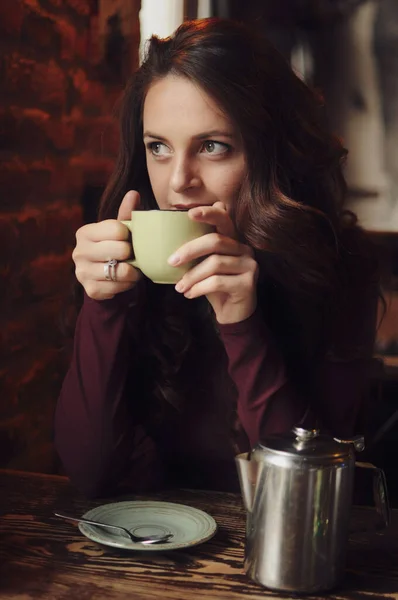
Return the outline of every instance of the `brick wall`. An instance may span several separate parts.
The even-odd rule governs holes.
[[[123,82],[112,80],[103,65],[96,63],[95,12],[99,3],[94,0],[0,0],[0,78],[2,89],[0,96],[0,296],[1,300],[0,393],[0,467],[52,472],[58,467],[51,441],[52,418],[56,399],[68,359],[61,350],[64,341],[59,326],[59,318],[70,290],[73,268],[71,258],[75,232],[83,221],[81,200],[86,186],[103,186],[111,170],[117,142],[117,136],[111,114]],[[129,56],[134,55],[129,67],[136,67],[139,39],[139,0],[125,0],[133,5]]]

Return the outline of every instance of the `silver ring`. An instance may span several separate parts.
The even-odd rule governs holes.
[[[117,281],[116,276],[116,266],[119,262],[115,259],[109,259],[104,265],[104,270],[105,278],[107,281],[111,281],[115,282]]]

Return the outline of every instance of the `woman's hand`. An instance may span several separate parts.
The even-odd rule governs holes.
[[[112,299],[116,294],[129,290],[142,277],[142,273],[126,262],[117,263],[115,270],[117,282],[105,280],[104,266],[106,262],[111,259],[123,261],[130,257],[132,249],[129,239],[130,233],[127,227],[120,222],[120,220],[129,220],[131,216],[131,211],[136,209],[139,203],[139,193],[130,190],[124,197],[119,209],[117,220],[113,219],[86,225],[80,228],[76,234],[77,243],[72,255],[75,265],[76,277],[83,286],[88,296],[96,300]]]
[[[186,273],[176,286],[176,290],[189,299],[195,298],[205,295],[214,309],[217,320],[220,324],[234,323],[242,321],[251,316],[255,311],[257,304],[256,286],[258,277],[258,265],[253,256],[253,252],[251,248],[237,241],[235,228],[224,204],[218,202],[213,205],[194,208],[189,211],[189,215],[192,220],[201,221],[214,225],[217,231],[203,236],[185,244],[168,260],[170,264],[179,265],[201,257],[206,257]]]

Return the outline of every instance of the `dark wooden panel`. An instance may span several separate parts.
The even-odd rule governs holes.
[[[197,18],[198,10],[198,0],[184,0],[184,20],[190,20],[195,19]]]

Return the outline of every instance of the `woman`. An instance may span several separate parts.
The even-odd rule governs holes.
[[[103,198],[99,222],[80,228],[74,253],[77,277],[86,292],[76,329],[74,352],[56,409],[55,434],[56,447],[71,480],[88,495],[115,493],[123,485],[134,491],[172,484],[226,489],[238,488],[233,454],[247,450],[266,434],[291,430],[306,415],[334,434],[349,436],[356,430],[366,397],[374,337],[377,296],[377,273],[360,231],[341,211],[345,188],[340,166],[345,153],[339,142],[322,129],[320,100],[299,80],[276,51],[234,22],[213,19],[184,23],[170,39],[151,38],[146,59],[127,87],[121,112],[121,147],[115,171]],[[190,218],[214,224],[218,231],[183,246],[169,262],[178,265],[195,257],[203,259],[174,286],[155,285],[125,261],[131,252],[127,229],[120,221],[137,209],[188,209]],[[119,261],[112,272],[108,260]]]

